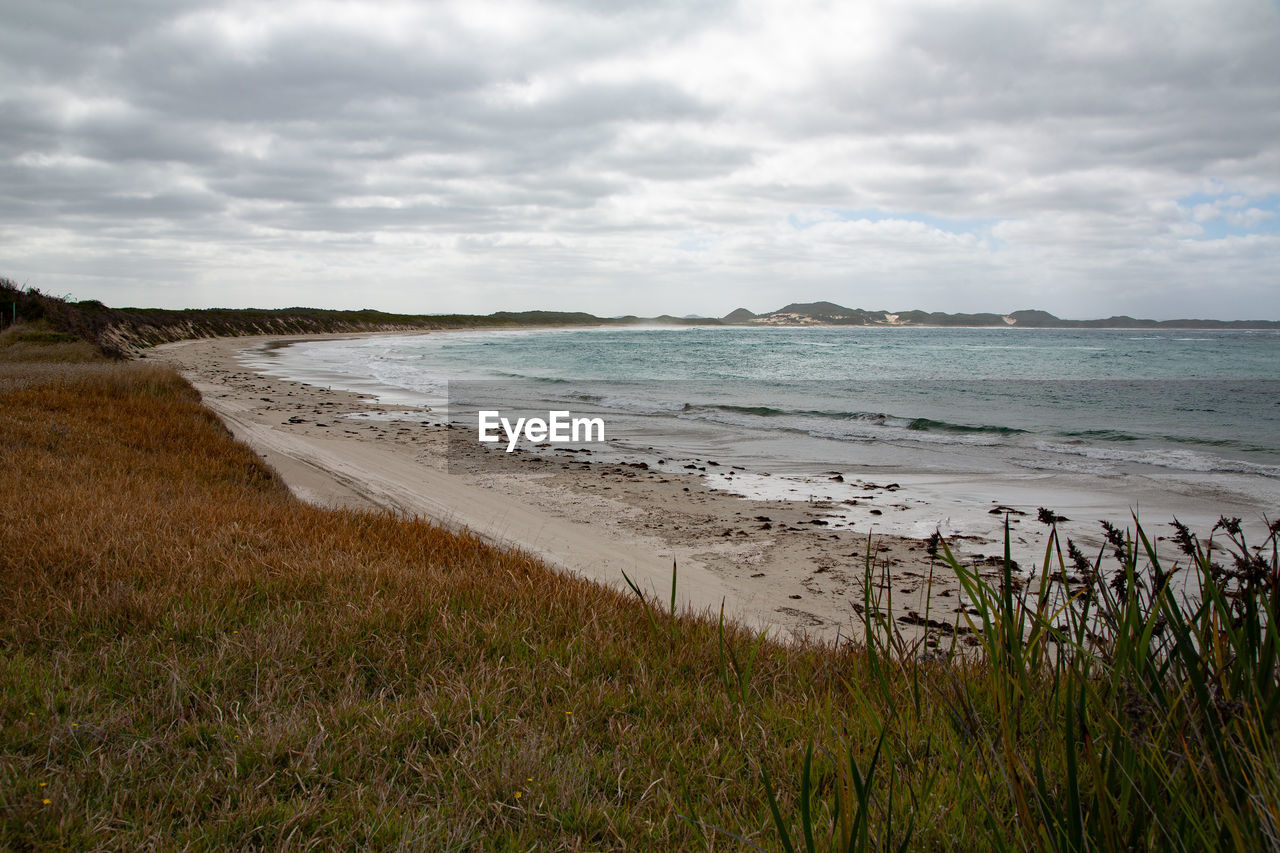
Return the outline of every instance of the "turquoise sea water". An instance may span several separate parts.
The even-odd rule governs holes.
[[[333,373],[439,397],[447,380],[493,380],[494,406],[506,392],[531,405],[536,397],[555,405],[650,416],[649,429],[661,431],[654,418],[665,418],[674,434],[682,421],[701,421],[752,432],[755,439],[784,434],[881,449],[886,459],[909,465],[909,451],[952,447],[959,455],[1013,454],[1024,467],[1106,473],[1126,464],[1190,471],[1280,477],[1280,334],[1271,332],[870,328],[773,328],[601,329],[463,333],[306,343],[291,348],[293,359]],[[823,455],[808,442],[807,455]]]
[[[1273,332],[871,328],[648,328],[461,332],[302,342],[250,358],[261,369],[304,381],[369,393],[411,409],[405,419],[439,420],[447,407],[465,428],[450,435],[472,437],[477,408],[528,414],[558,410],[606,418],[610,441],[590,458],[639,461],[674,474],[698,473],[712,486],[759,499],[825,500],[841,514],[832,523],[922,537],[936,530],[994,541],[1002,537],[1000,506],[1017,506],[1034,518],[1036,506],[1050,507],[1080,521],[1072,534],[1087,542],[1099,518],[1127,525],[1131,511],[1166,523],[1173,515],[1206,531],[1224,513],[1260,526],[1280,512],[1280,334]],[[869,499],[868,482],[900,484],[892,498]],[[1014,546],[1034,550],[1036,537],[1020,534]]]

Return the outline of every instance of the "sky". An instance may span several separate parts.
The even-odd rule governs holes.
[[[762,313],[791,302],[825,300],[865,310],[1006,311],[1036,308],[1074,319],[1116,315],[1280,320],[1280,3],[1275,0],[1037,0],[785,0],[380,2],[160,0],[7,0],[0,8],[0,276],[52,293],[119,306],[370,308],[415,313],[545,309],[614,314],[720,316],[740,306]]]

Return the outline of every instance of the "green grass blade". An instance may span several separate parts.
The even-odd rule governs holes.
[[[775,827],[784,850],[788,853],[795,853],[793,844],[789,833],[780,811],[767,767],[761,764],[761,773]]]

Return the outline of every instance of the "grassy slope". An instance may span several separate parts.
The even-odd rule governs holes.
[[[57,381],[42,373],[26,387],[12,364],[0,378],[0,441],[6,471],[0,481],[0,650],[0,848],[53,844],[129,848],[156,843],[205,846],[406,844],[424,849],[489,846],[686,848],[700,843],[684,812],[684,785],[703,820],[752,837],[772,837],[758,764],[786,778],[808,738],[823,730],[824,708],[848,699],[839,678],[857,679],[858,658],[767,645],[757,660],[744,703],[729,701],[722,682],[716,626],[707,620],[652,627],[645,610],[629,598],[552,572],[534,560],[406,519],[318,509],[293,500],[250,450],[233,442],[183,380],[139,365],[81,365]],[[940,802],[917,819],[934,843],[964,830],[950,803]],[[745,661],[750,637],[730,631],[730,646]]]
[[[801,847],[806,822],[815,826],[818,848],[831,839],[916,849],[1232,847],[1243,851],[1280,843],[1279,671],[1275,613],[1280,590],[1275,551],[1234,571],[1202,566],[1229,594],[1190,621],[1140,596],[1106,609],[1106,587],[1088,585],[1074,600],[1108,610],[1099,651],[1046,654],[1058,613],[1041,620],[1042,604],[976,588],[986,660],[921,661],[884,656],[882,643],[836,651],[765,644],[732,627],[723,643],[713,620],[669,617],[606,589],[557,574],[526,556],[386,514],[320,510],[293,499],[249,449],[235,443],[177,375],[138,364],[59,363],[74,343],[48,342],[50,362],[9,337],[0,349],[0,848],[285,847],[452,849],[738,849],[731,832],[774,850],[784,830]],[[806,821],[801,768],[808,743],[814,743],[812,819]],[[1176,643],[1183,636],[1214,652],[1203,658]],[[1134,588],[1137,545],[1130,540],[1128,573]],[[1100,578],[1098,567],[1076,560],[1076,572]],[[764,780],[766,771],[778,799],[775,819]],[[1241,601],[1267,610],[1245,619]]]

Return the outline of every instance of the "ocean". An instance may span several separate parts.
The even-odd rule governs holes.
[[[689,327],[685,328],[608,328],[465,332],[301,342],[251,355],[254,366],[277,375],[367,393],[404,408],[405,419],[430,420],[486,408],[544,412],[557,409],[605,417],[612,439],[600,458],[642,461],[659,468],[700,471],[710,485],[750,497],[829,500],[842,504],[842,524],[916,536],[933,532],[992,537],[1000,506],[1049,507],[1068,516],[1125,523],[1136,510],[1146,523],[1171,517],[1208,526],[1220,515],[1239,516],[1255,529],[1280,506],[1280,333],[1272,331],[987,329],[825,327],[777,328]],[[897,483],[902,496],[895,506],[872,515],[856,503],[861,485]]]

